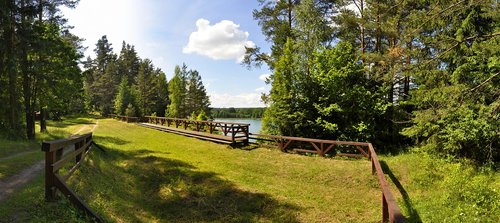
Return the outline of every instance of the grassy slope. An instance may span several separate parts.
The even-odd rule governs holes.
[[[128,222],[141,222],[239,221],[254,222],[258,221],[279,222],[336,222],[343,221],[374,222],[380,220],[380,193],[376,180],[369,175],[370,167],[367,161],[333,160],[285,154],[273,150],[257,149],[249,151],[229,149],[225,146],[141,128],[133,125],[109,120],[100,120],[96,141],[109,151],[105,154],[94,150],[89,160],[71,180],[73,186],[90,204],[109,221]],[[478,170],[468,166],[417,154],[404,154],[392,157],[380,157],[389,181],[393,180],[393,191],[404,214],[413,222],[500,222],[500,174],[490,170]],[[0,219],[8,221],[59,222],[85,222],[84,218],[64,199],[49,204],[43,201],[43,177],[41,176],[22,191],[0,205]]]
[[[44,201],[43,173],[40,173],[40,175],[7,200],[2,202],[0,206],[0,222],[53,222],[60,218],[62,222],[85,222],[85,219],[64,199],[55,203],[48,203]],[[81,133],[89,132],[90,128],[89,125],[95,124],[95,119],[90,117],[67,117],[62,121],[48,121],[47,125],[48,133],[40,133],[38,124],[36,127],[36,141],[11,141],[0,138],[0,158],[4,158],[17,153],[23,153],[22,155],[10,158],[4,159],[0,161],[0,180],[4,180],[8,177],[37,162],[43,159],[40,142],[55,139],[67,137],[77,131],[81,129]]]
[[[377,222],[380,218],[380,194],[377,183],[370,174],[370,163],[365,160],[334,160],[285,154],[278,151],[259,148],[252,150],[231,149],[227,146],[152,130],[137,126],[109,120],[100,120],[100,126],[96,131],[96,141],[109,151],[105,154],[95,151],[90,162],[79,172],[79,176],[71,179],[93,178],[91,182],[74,180],[75,189],[81,194],[85,194],[89,203],[109,220],[118,221],[144,221],[190,222],[197,221],[235,222],[321,222],[330,221]]]
[[[408,218],[410,222],[500,222],[500,172],[486,168],[475,168],[471,165],[429,156],[423,153],[409,153],[391,157],[382,157],[381,163],[387,176],[393,187],[393,192],[396,196],[402,211]]]
[[[68,117],[61,121],[47,121],[47,133],[40,133],[38,123],[36,127],[36,141],[12,141],[4,139],[0,139],[0,180],[5,179],[20,171],[26,167],[32,165],[38,161],[43,159],[44,155],[41,151],[41,142],[49,140],[67,137],[77,131],[81,130],[81,133],[89,132],[93,123],[95,125],[95,119],[88,117]],[[22,155],[9,158],[11,156],[22,152]]]

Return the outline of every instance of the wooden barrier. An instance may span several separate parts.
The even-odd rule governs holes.
[[[119,119],[117,120],[123,121],[129,123],[133,123],[138,122],[142,119],[139,117],[134,117],[124,116],[112,114],[110,115],[108,115],[112,118]]]
[[[183,128],[184,130],[191,129],[195,131],[202,132],[206,132],[210,134],[215,134],[218,130],[225,136],[230,136],[232,144],[236,144],[238,141],[242,141],[245,145],[248,144],[249,134],[249,128],[250,124],[242,123],[226,122],[204,121],[184,119],[163,117],[145,116],[145,120],[149,123],[164,126],[170,127],[171,125],[177,128]]]
[[[91,150],[91,146],[95,144],[92,139],[92,133],[81,135],[77,135],[64,139],[42,142],[42,149],[45,153],[45,197],[48,202],[56,199],[56,191],[58,190],[71,201],[71,203],[82,210],[88,215],[92,217],[99,222],[103,222],[103,219],[92,210],[88,206],[84,201],[77,197],[77,196],[68,186],[65,182],[75,171],[81,164],[86,156]],[[67,164],[73,164],[72,160],[74,163],[64,176],[59,175],[59,170]]]
[[[359,154],[345,153],[336,153],[337,156],[362,157],[366,157],[371,160],[372,168],[372,175],[377,174],[377,178],[382,192],[382,222],[393,222],[397,223],[404,222],[405,220],[390,190],[390,186],[386,180],[384,173],[381,167],[376,153],[372,144],[364,142],[341,141],[331,140],[325,140],[308,138],[285,136],[258,134],[252,134],[250,135],[269,139],[277,144],[279,149],[284,152],[287,152],[290,147],[292,142],[298,142],[309,143],[315,150],[299,149],[290,149],[297,152],[316,153],[323,157],[336,146],[336,149],[346,149],[346,147],[353,147],[353,150],[359,151]],[[262,139],[260,138],[250,137],[253,139]],[[338,147],[343,146],[345,147]]]

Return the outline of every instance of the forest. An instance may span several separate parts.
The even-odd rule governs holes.
[[[268,105],[263,120],[264,132],[275,134],[343,140],[368,141],[394,152],[413,147],[441,156],[470,159],[478,164],[497,163],[500,158],[500,17],[498,2],[489,0],[471,1],[465,0],[443,1],[378,1],[366,0],[344,1],[318,0],[295,0],[279,1],[259,0],[261,8],[253,10],[253,15],[261,27],[263,33],[272,45],[270,54],[257,47],[248,48],[244,62],[250,67],[267,65],[273,71],[268,81],[272,88],[264,98]]]
[[[416,147],[434,154],[468,159],[480,164],[496,163],[499,159],[500,123],[500,58],[500,32],[498,2],[490,0],[472,1],[463,0],[447,1],[295,0],[278,1],[258,0],[260,7],[254,10],[253,15],[271,46],[270,52],[258,47],[247,48],[243,66],[251,67],[266,66],[273,72],[267,82],[272,88],[269,94],[262,95],[267,108],[263,115],[264,133],[342,140],[370,141],[392,152],[398,152],[403,148]],[[164,72],[154,66],[152,60],[140,58],[133,45],[123,42],[120,53],[116,55],[104,34],[95,45],[95,55],[84,60],[81,39],[73,34],[59,10],[61,6],[74,7],[78,1],[45,1],[1,1],[0,54],[0,125],[4,136],[12,138],[34,139],[35,118],[40,116],[42,132],[46,117],[57,118],[62,115],[76,113],[119,114],[133,116],[151,115],[177,117],[210,116],[210,102],[198,71],[189,69],[184,65],[176,67],[172,80],[167,81]]]
[[[250,20],[257,24],[270,47],[255,45],[245,47],[241,69],[267,68],[271,74],[266,81],[270,91],[261,95],[265,108],[213,108],[197,64],[180,64],[167,74],[124,39],[121,46],[113,46],[104,32],[93,46],[83,46],[83,39],[73,33],[60,8],[76,8],[80,0],[1,0],[0,5],[0,202],[0,219],[15,222],[79,222],[92,221],[70,205],[66,198],[47,203],[43,195],[54,188],[44,188],[44,156],[53,159],[61,154],[40,152],[41,143],[87,132],[94,141],[70,142],[96,149],[80,148],[86,155],[65,156],[64,161],[76,161],[80,168],[66,183],[108,222],[140,222],[163,221],[186,222],[318,222],[374,222],[384,218],[380,205],[396,204],[408,222],[499,222],[500,194],[500,11],[498,0],[258,0]],[[320,149],[285,151],[274,149],[263,139],[240,148],[145,128],[136,123],[121,122],[108,117],[113,114],[133,117],[158,116],[204,120],[219,118],[262,118],[262,136],[276,135],[278,145],[289,145],[284,136],[337,140],[328,149],[326,158],[318,156]],[[379,154],[366,160],[339,156],[348,146],[337,141],[370,142],[369,149]],[[380,164],[374,176],[369,162]],[[387,203],[386,191],[396,197]],[[84,57],[87,47],[93,49],[92,55]],[[353,151],[363,150],[357,144]],[[229,135],[213,135],[220,139]],[[183,130],[190,131],[185,123]]]
[[[231,107],[229,108],[211,108],[211,116],[214,118],[262,118],[263,115],[265,111],[265,108],[237,108]]]
[[[123,41],[121,51],[117,56],[113,51],[113,47],[104,34],[95,45],[93,60],[89,55],[86,60],[82,60],[84,48],[81,44],[82,39],[72,34],[60,11],[60,7],[75,7],[78,1],[23,1],[2,1],[0,6],[1,10],[0,45],[0,119],[0,135],[14,139],[24,138],[31,140],[35,138],[35,119],[40,119],[41,132],[46,131],[46,118],[59,119],[62,115],[92,113],[105,116],[111,114],[135,116],[157,115],[184,118],[189,117],[205,117],[209,112],[210,102],[199,73],[195,70],[187,70],[187,65],[177,66],[173,78],[168,83],[164,71],[155,67],[150,59],[139,57],[134,46]]]

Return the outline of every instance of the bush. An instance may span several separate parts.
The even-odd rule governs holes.
[[[133,117],[137,116],[137,110],[132,104],[128,104],[128,105],[125,111],[125,115],[129,117]]]

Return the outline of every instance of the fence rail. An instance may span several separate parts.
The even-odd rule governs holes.
[[[207,132],[210,134],[215,134],[216,131],[220,131],[224,136],[230,136],[233,144],[239,139],[243,138],[243,143],[248,145],[249,133],[249,128],[250,124],[242,123],[228,122],[206,121],[184,119],[174,118],[161,117],[149,116],[144,116],[145,120],[149,123],[154,124],[170,127],[171,125],[177,128],[183,128],[185,131],[189,128],[195,131],[202,132]]]
[[[71,203],[82,210],[88,215],[92,217],[99,222],[103,222],[103,219],[98,215],[82,200],[69,187],[65,182],[75,171],[81,164],[87,154],[91,151],[92,145],[95,145],[92,138],[92,133],[81,135],[77,135],[64,139],[42,142],[42,149],[45,153],[45,198],[49,201],[57,199],[56,192],[58,190],[71,201]],[[71,164],[71,166],[65,175],[61,176],[59,173],[61,168],[69,164]]]
[[[372,168],[372,175],[376,174],[382,193],[382,222],[392,222],[397,223],[404,222],[405,220],[390,190],[390,188],[379,162],[378,157],[372,144],[365,142],[340,141],[332,140],[325,140],[309,138],[260,134],[250,134],[257,137],[250,137],[253,139],[260,139],[264,138],[277,143],[278,147],[281,151],[286,152],[291,148],[293,142],[300,142],[310,144],[315,150],[303,149],[290,149],[297,152],[304,152],[315,153],[323,157],[329,152],[336,149],[341,150],[347,149],[349,147],[353,150],[359,151],[359,154],[345,153],[336,153],[337,156],[362,157],[366,157],[371,160]]]
[[[129,123],[136,122],[138,122],[142,119],[139,117],[134,117],[124,116],[112,114],[111,113],[110,117]]]

